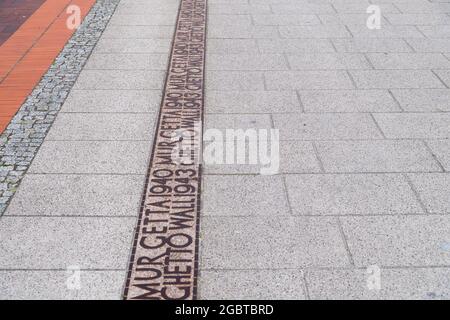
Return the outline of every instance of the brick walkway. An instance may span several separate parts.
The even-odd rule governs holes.
[[[380,30],[366,27],[367,8],[377,1],[351,0],[209,0],[204,129],[249,128],[280,129],[280,174],[261,176],[253,165],[205,165],[202,185],[198,291],[200,299],[220,298],[339,299],[437,299],[450,298],[450,68],[450,2],[422,0],[383,0],[378,2],[382,16]],[[113,15],[0,222],[0,298],[121,298],[151,149],[179,0],[121,0]],[[68,270],[81,270],[81,288],[67,287]]]

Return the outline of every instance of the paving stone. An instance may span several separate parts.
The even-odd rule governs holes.
[[[273,12],[277,14],[316,14],[335,13],[334,9],[330,4],[312,3],[306,3],[302,2],[304,3],[278,4],[280,3],[271,5]]]
[[[148,141],[46,141],[42,145],[31,166],[28,172],[35,173],[100,173],[123,174],[144,174],[146,170],[148,157],[151,145]]]
[[[266,300],[277,299],[306,299],[304,291],[304,283],[301,270],[224,270],[218,271],[202,270],[199,279],[199,293],[200,299],[237,299],[241,300],[252,299],[262,299]],[[270,281],[267,280],[269,276]]]
[[[343,231],[346,236],[348,245],[356,266],[363,267],[375,264],[379,266],[439,266],[448,265],[450,261],[450,255],[448,249],[450,229],[450,216],[405,216],[359,217],[341,217]]]
[[[345,266],[349,264],[344,245],[335,219],[300,217],[287,217],[282,219],[271,217],[248,218],[244,217],[203,217],[200,240],[201,250],[201,264],[204,269],[248,269],[297,268],[307,266]]]
[[[301,91],[300,95],[304,108],[306,112],[388,112],[401,111],[387,90],[312,90],[310,91]]]
[[[344,38],[350,38],[351,35],[344,26],[328,25],[318,25],[316,26],[280,26],[279,31],[282,38]]]
[[[368,52],[412,52],[411,48],[408,45],[403,39],[375,38],[355,38],[351,39],[331,39],[338,52],[359,52],[363,53]],[[422,41],[425,39],[417,39],[418,41]],[[415,41],[416,39],[410,39]]]
[[[395,89],[391,91],[395,97],[405,111],[424,111],[431,112],[450,111],[450,90],[446,89]]]
[[[407,39],[407,42],[413,47],[415,51],[420,52],[450,52],[450,39]]]
[[[74,86],[75,89],[129,89],[133,90],[156,89],[161,90],[164,82],[165,72],[159,71],[135,70],[83,70]]]
[[[442,88],[444,87],[437,77],[429,70],[351,70],[350,72],[358,88],[367,89],[378,89],[401,88]]]
[[[271,12],[270,6],[265,4],[259,5],[240,4],[220,3],[211,3],[208,7],[208,15],[221,14],[254,14],[261,13],[270,14]]]
[[[381,286],[380,290],[374,289],[369,289],[368,283],[371,283],[370,273],[365,269],[350,269],[346,270],[342,269],[310,270],[305,272],[306,280],[308,283],[308,291],[311,299],[322,299],[326,300],[337,299],[341,300],[344,299],[362,299],[379,300],[404,299],[419,300],[448,299],[450,296],[450,284],[448,280],[450,277],[450,270],[447,268],[404,268],[386,269],[382,268],[380,271],[380,281]]]
[[[387,138],[393,138],[397,139],[404,138],[413,138],[417,139],[424,138],[434,139],[445,138],[450,138],[450,114],[446,113],[392,113],[388,114],[375,114],[374,116],[381,129]]]
[[[262,53],[293,53],[295,54],[303,52],[335,52],[332,43],[327,39],[303,39],[300,41],[297,39],[258,39],[257,42],[259,48]]]
[[[431,3],[424,1],[410,1],[406,2],[402,1],[396,4],[396,5],[402,13],[407,13],[405,14],[414,13],[446,13],[450,12],[450,8],[449,4],[439,3]]]
[[[47,136],[47,141],[54,140],[77,140],[81,141],[98,140],[113,140],[117,141],[126,140],[150,140],[154,130],[154,125],[156,121],[154,114],[130,114],[122,113],[118,114],[106,113],[61,113],[57,118]]]
[[[450,24],[450,16],[443,14],[409,14],[404,13],[400,14],[386,14],[385,16],[391,24],[396,25],[435,25]]]
[[[350,69],[369,69],[371,68],[366,59],[362,54],[346,54],[326,53],[322,54],[316,53],[302,53],[304,54],[288,55],[287,59],[292,70],[305,70]]]
[[[300,104],[294,91],[291,92],[287,91],[244,91],[209,91],[206,96],[207,113],[273,113],[296,112],[300,112],[301,108]]]
[[[207,90],[248,90],[252,91],[259,90],[264,90],[264,78],[262,72],[238,71],[207,71],[207,80],[205,85]]]
[[[394,214],[417,214],[423,212],[412,190],[403,176],[396,174],[356,174],[322,175],[314,174],[312,175],[287,175],[286,183],[293,214],[306,215],[361,215]]]
[[[363,10],[356,13],[346,13],[334,14],[318,15],[319,19],[321,20],[323,24],[328,25],[342,25],[359,24],[366,25],[367,20],[369,15],[367,14],[365,10]],[[381,18],[381,27],[388,23],[382,16]]]
[[[348,25],[349,30],[354,37],[359,38],[413,38],[424,38],[423,34],[419,32],[415,26],[402,26],[404,25],[397,26],[385,25],[379,29],[370,29],[364,24],[355,24],[353,25]]]
[[[2,245],[0,249],[1,256],[0,269],[15,269],[19,267],[23,269],[65,269],[70,266],[78,266],[82,269],[125,269],[136,218],[123,218],[49,217],[13,217],[5,216],[1,218],[0,231],[0,238]]]
[[[280,173],[316,173],[321,172],[320,164],[319,164],[312,142],[300,141],[280,141]]]
[[[167,54],[144,54],[140,53],[126,54],[119,54],[115,53],[103,54],[98,53],[90,56],[89,60],[84,69],[87,70],[91,69],[120,70],[120,69],[127,70],[166,70],[168,59]]]
[[[372,141],[325,141],[316,142],[319,156],[323,163],[326,172],[414,172],[421,171],[426,172],[441,171],[439,166],[428,151],[424,144],[419,141],[393,140],[374,140]]]
[[[95,53],[168,53],[171,41],[169,38],[165,39],[110,39],[106,38],[104,39],[100,39],[94,50]]]
[[[173,26],[176,21],[176,13],[174,14],[152,14],[148,15],[142,14],[118,14],[114,15],[110,21],[109,25],[114,26],[114,25],[131,26],[163,26],[161,25],[169,26]]]
[[[362,0],[364,1],[332,1],[333,6],[338,13],[366,13],[367,9],[372,4],[368,1]],[[392,4],[390,3],[382,3],[384,2],[379,3],[377,2],[378,7],[379,5],[381,13],[396,13],[400,11]]]
[[[448,25],[440,25],[436,26],[417,26],[417,27],[426,37],[431,38],[450,38],[450,26]]]
[[[207,48],[208,54],[231,54],[244,53],[242,54],[258,53],[258,48],[256,43],[257,39],[209,39],[207,42]]]
[[[227,39],[232,38],[243,39],[248,38],[246,39],[272,38],[278,38],[279,36],[277,27],[273,26],[252,26],[254,25],[246,26],[228,25],[226,26],[219,25],[215,26],[208,26],[208,31],[207,38],[223,38]]]
[[[445,169],[446,171],[450,171],[450,141],[448,140],[434,140],[426,142],[439,161]]]
[[[115,15],[135,15],[139,14],[142,15],[165,14],[172,14],[178,11],[179,5],[178,3],[157,3],[150,5],[147,3],[126,4],[122,3],[123,4],[116,9]]]
[[[169,39],[173,37],[174,30],[173,26],[126,26],[110,25],[105,31],[102,36],[103,39],[165,39]]]
[[[74,216],[137,216],[144,184],[144,176],[110,175],[74,175],[28,174],[24,178],[5,215],[34,215],[57,216],[63,215]]]
[[[242,216],[246,217],[255,216],[289,215],[289,209],[284,191],[283,181],[281,176],[264,176],[260,175],[254,176],[240,176],[236,175],[228,176],[215,176],[205,176],[203,180],[202,187],[203,192],[202,199],[202,215],[207,216]]]
[[[246,70],[250,71],[267,70],[289,70],[284,56],[280,54],[229,54],[225,55],[221,54],[208,54],[206,65],[209,70]]]
[[[243,15],[244,14],[209,14],[208,17],[208,28],[211,27],[215,27],[219,26],[224,27],[238,26],[241,27],[247,27],[252,25],[252,19],[251,15],[247,14]]]
[[[209,114],[205,116],[205,129],[244,129],[242,130],[251,129],[268,129],[272,128],[272,124],[271,120],[270,115],[266,114]]]
[[[256,14],[252,16],[254,21],[255,25],[272,25],[276,26],[285,25],[317,25],[321,23],[317,16],[311,14],[307,15],[297,14],[274,14],[266,15],[268,14],[262,15]]]
[[[70,286],[66,285],[71,282],[70,276],[73,275],[73,271],[49,270],[4,270],[0,272],[0,298],[3,300],[94,300],[102,299],[107,300],[117,300],[121,299],[123,280],[127,271],[81,270],[79,276],[80,281],[78,290],[75,282]]]
[[[159,109],[161,101],[161,91],[157,90],[72,90],[69,95],[64,104],[61,111],[66,113],[73,112],[88,112],[92,113],[99,112],[133,112],[142,113],[147,112],[156,113]]]
[[[273,115],[274,122],[274,126],[280,130],[280,140],[312,140],[355,139],[361,139],[380,138],[382,137],[373,120],[369,115],[355,113],[329,114],[277,114]]]
[[[418,193],[428,212],[435,214],[446,214],[450,213],[450,198],[448,195],[448,190],[450,190],[450,174],[446,173],[426,173],[422,174],[408,174],[409,177]]]
[[[352,82],[345,71],[331,71],[279,71],[265,72],[266,85],[268,90],[284,90],[307,89],[355,89]]]
[[[428,53],[381,53],[370,53],[367,55],[373,66],[377,69],[443,69],[450,68],[450,60],[446,59],[442,54]]]
[[[450,86],[450,70],[436,70],[435,72],[439,77],[445,84],[447,88]]]

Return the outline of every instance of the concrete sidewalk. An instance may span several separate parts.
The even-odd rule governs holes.
[[[202,184],[199,273],[199,299],[450,299],[450,2],[429,0],[209,0],[204,128],[280,129],[280,174],[260,176],[253,165],[206,165]],[[150,155],[179,2],[179,0],[121,0],[76,82],[0,222],[0,298],[75,299],[117,299],[121,298]],[[380,30],[366,27],[369,5],[379,5],[382,16]],[[75,270],[81,270],[81,285],[75,288],[68,285]]]

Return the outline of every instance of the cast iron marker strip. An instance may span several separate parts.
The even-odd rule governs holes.
[[[201,150],[201,125],[203,121],[204,89],[204,78],[207,0],[181,0],[170,56],[169,64],[146,182],[138,220],[136,228],[123,297],[127,300],[170,299],[196,299],[197,289],[198,255],[198,235],[199,229],[201,166],[198,155],[189,150],[191,156],[186,159],[186,152],[181,160],[174,156],[174,152],[178,154],[185,148],[186,141],[197,150]]]

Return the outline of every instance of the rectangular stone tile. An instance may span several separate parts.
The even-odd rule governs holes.
[[[77,266],[83,269],[122,269],[126,267],[136,220],[136,218],[119,218],[53,217],[15,217],[5,216],[1,218],[0,229],[0,241],[2,245],[0,249],[1,260],[0,261],[0,269],[65,269],[70,266]]]
[[[238,14],[209,14],[208,17],[208,27],[219,27],[217,26],[226,27],[236,26],[241,27],[247,27],[252,25],[252,19],[250,14],[244,14],[246,15]]]
[[[354,113],[330,114],[277,114],[273,115],[274,126],[280,130],[280,140],[312,140],[359,139],[382,138],[381,134],[377,128],[376,125],[370,115]]]
[[[158,3],[151,5],[147,3],[135,3],[131,5],[129,4],[119,4],[115,12],[115,15],[121,15],[128,14],[133,15],[140,14],[144,15],[159,14],[172,14],[178,10],[179,4],[177,3]]]
[[[448,25],[441,25],[437,26],[417,26],[417,27],[426,37],[431,38],[450,38],[450,26]]]
[[[0,273],[0,299],[5,300],[94,300],[102,299],[107,300],[118,300],[122,298],[122,290],[124,278],[126,277],[126,271],[100,270],[82,270],[80,274],[80,285],[79,289],[71,289],[67,285],[68,280],[73,271],[59,270],[2,270]]]
[[[399,139],[403,138],[407,139],[412,138],[417,139],[426,138],[431,139],[450,138],[450,114],[446,113],[392,113],[388,114],[375,114],[374,116],[381,129],[387,138],[392,138]]]
[[[356,24],[352,25],[347,25],[352,35],[356,38],[410,38],[424,38],[423,34],[419,32],[415,26],[402,26],[404,25],[397,26],[383,25],[383,27],[379,29],[370,29],[364,24],[359,25]]]
[[[300,95],[304,108],[306,112],[390,112],[401,111],[387,90],[312,90],[310,91],[301,91]]]
[[[266,15],[268,14],[262,15],[257,14],[253,16],[253,20],[256,25],[272,25],[276,26],[283,25],[317,25],[321,23],[319,19],[318,19],[316,15],[308,14],[310,15],[302,14],[274,14]]]
[[[359,52],[363,53],[368,52],[412,52],[411,48],[407,44],[403,39],[375,38],[355,38],[351,39],[331,39],[338,52]]]
[[[446,13],[450,12],[450,8],[449,4],[439,3],[430,3],[426,1],[403,1],[396,4],[396,6],[400,9],[402,13]]]
[[[431,112],[450,111],[450,90],[446,89],[393,89],[392,92],[395,97],[405,111],[424,111]]]
[[[208,15],[221,14],[255,14],[259,13],[270,14],[271,12],[270,6],[266,4],[256,5],[243,4],[217,3],[211,3],[208,7]]]
[[[133,114],[121,113],[117,114],[107,113],[62,113],[58,115],[47,136],[47,141],[54,140],[112,140],[118,141],[123,140],[150,140],[153,134],[156,117],[154,114]]]
[[[207,44],[207,48],[208,54],[233,54],[242,53],[247,54],[254,53],[258,53],[258,48],[256,42],[258,40],[252,39],[208,39]]]
[[[407,14],[403,13],[401,14],[386,14],[385,16],[391,24],[396,25],[445,25],[450,24],[450,17],[444,14],[425,14],[421,13],[417,14]]]
[[[301,112],[301,106],[294,91],[239,91],[209,91],[206,96],[206,113],[273,113],[296,112]]]
[[[436,70],[435,72],[440,79],[444,82],[447,88],[450,87],[450,70]]]
[[[296,39],[258,39],[257,41],[259,48],[262,53],[291,53],[312,52],[310,53],[319,52],[335,52],[332,43],[327,39],[304,39],[300,40]]]
[[[330,4],[310,3],[312,2],[307,3],[303,3],[271,4],[272,10],[275,14],[316,14],[335,13],[333,8]]]
[[[201,266],[205,269],[218,269],[297,268],[307,266],[344,266],[348,265],[347,255],[336,220],[323,218],[289,217],[282,218],[266,217],[251,218],[243,217],[203,217],[200,240]]]
[[[204,176],[202,184],[202,215],[207,216],[242,216],[246,217],[253,216],[289,215],[289,208],[284,189],[283,181],[281,176],[265,176],[261,175],[249,176],[240,176],[236,175],[228,176]]]
[[[111,25],[103,32],[102,37],[104,39],[159,39],[172,38],[174,30],[174,26],[125,26]]]
[[[318,16],[322,23],[326,25],[340,25],[359,24],[366,25],[367,20],[369,15],[367,14],[365,10],[355,13],[348,13],[332,14],[320,15]],[[381,25],[383,26],[388,23],[381,16]]]
[[[352,54],[346,53],[342,54],[332,53],[304,53],[302,54],[288,55],[288,61],[292,70],[318,70],[341,69],[369,69],[371,68],[366,59],[362,54]]]
[[[168,53],[170,47],[171,39],[167,38],[168,39],[120,39],[100,38],[94,50],[95,53]]]
[[[446,59],[442,54],[432,53],[368,53],[368,57],[375,69],[443,69],[450,68],[450,60]]]
[[[315,174],[313,175],[287,175],[286,182],[289,198],[293,213],[301,215],[365,215],[388,214],[419,214],[423,212],[412,190],[403,176],[396,174],[383,174],[321,175]]]
[[[422,89],[427,88],[442,88],[444,87],[437,77],[429,70],[351,70],[350,72],[358,88],[365,89],[378,89],[401,88],[418,88]]]
[[[8,208],[5,215],[37,215],[54,216],[58,215],[77,216],[137,216],[145,180],[144,175],[73,175],[29,174],[24,177],[18,190]]]
[[[223,38],[228,39],[232,38],[241,39],[246,39],[271,38],[278,38],[279,36],[277,27],[273,26],[252,26],[254,25],[246,26],[238,26],[234,25],[228,26],[222,26],[218,25],[216,26],[208,26],[208,33],[207,35],[208,39],[213,38]]]
[[[42,145],[31,166],[28,172],[35,173],[79,173],[144,174],[146,171],[151,144],[149,141],[45,141]]]
[[[449,299],[450,295],[450,268],[400,268],[390,269],[380,268],[381,290],[369,289],[368,284],[370,273],[365,269],[345,269],[307,270],[305,274],[308,284],[308,291],[311,299],[320,299],[329,300],[333,299],[344,300],[364,299],[377,300],[407,299],[412,300]]]
[[[206,86],[207,90],[252,90],[250,91],[259,90],[264,90],[264,78],[262,72],[238,71],[207,71],[206,79],[207,77]]]
[[[409,177],[418,193],[420,198],[429,212],[435,214],[446,214],[450,213],[450,199],[449,195],[450,185],[450,174],[446,173],[426,173],[422,174],[408,174]]]
[[[165,72],[161,71],[133,70],[83,70],[80,74],[73,88],[76,89],[128,89],[133,90],[156,89],[162,89],[164,81]]]
[[[442,165],[446,171],[450,171],[450,142],[447,138],[447,140],[436,140],[428,141],[427,143],[438,160]]]
[[[346,236],[348,245],[356,266],[365,267],[369,265],[388,266],[436,266],[449,265],[450,259],[448,248],[450,229],[450,216],[411,216],[352,217],[341,217],[343,231]]]
[[[83,69],[93,69],[118,70],[122,69],[127,70],[167,70],[168,54],[149,54],[135,53],[119,54],[115,53],[103,54],[97,53],[90,56],[88,61]]]
[[[89,112],[93,113],[98,112],[134,112],[141,113],[145,112],[156,113],[159,109],[161,101],[161,91],[157,90],[78,90],[72,89],[60,112]]]
[[[241,300],[252,299],[262,299],[266,300],[277,299],[305,299],[303,275],[301,270],[220,270],[218,271],[202,270],[199,279],[199,299],[237,299]]]
[[[389,140],[374,140],[372,141],[321,141],[316,143],[320,159],[322,160],[326,172],[412,172],[421,171],[426,172],[441,171],[439,166],[421,141]]]
[[[440,39],[407,39],[406,41],[413,47],[415,51],[420,52],[450,52],[450,39],[446,39],[442,38]]]
[[[267,70],[288,70],[288,68],[285,57],[280,54],[208,54],[206,62],[206,66],[208,70],[246,70],[250,71]]]
[[[266,114],[209,114],[205,116],[205,120],[204,125],[206,130],[211,129],[242,129],[244,130],[249,129],[268,129],[272,128],[272,124],[271,120],[270,115]]]
[[[148,15],[142,14],[114,14],[109,23],[110,26],[118,25],[133,26],[174,26],[176,19],[176,12],[170,14],[152,14]]]
[[[365,0],[359,1],[350,1],[333,1],[333,6],[338,13],[366,13],[367,8],[372,4]],[[398,13],[399,11],[393,4],[389,3],[377,3],[378,7],[379,5],[381,13]]]
[[[344,26],[328,25],[319,25],[315,26],[280,26],[279,31],[282,38],[295,38],[299,39],[306,38],[319,38],[350,38],[351,35]]]
[[[281,71],[265,72],[266,85],[268,90],[285,90],[308,89],[353,89],[354,87],[352,82],[345,71],[287,71],[285,72]]]

